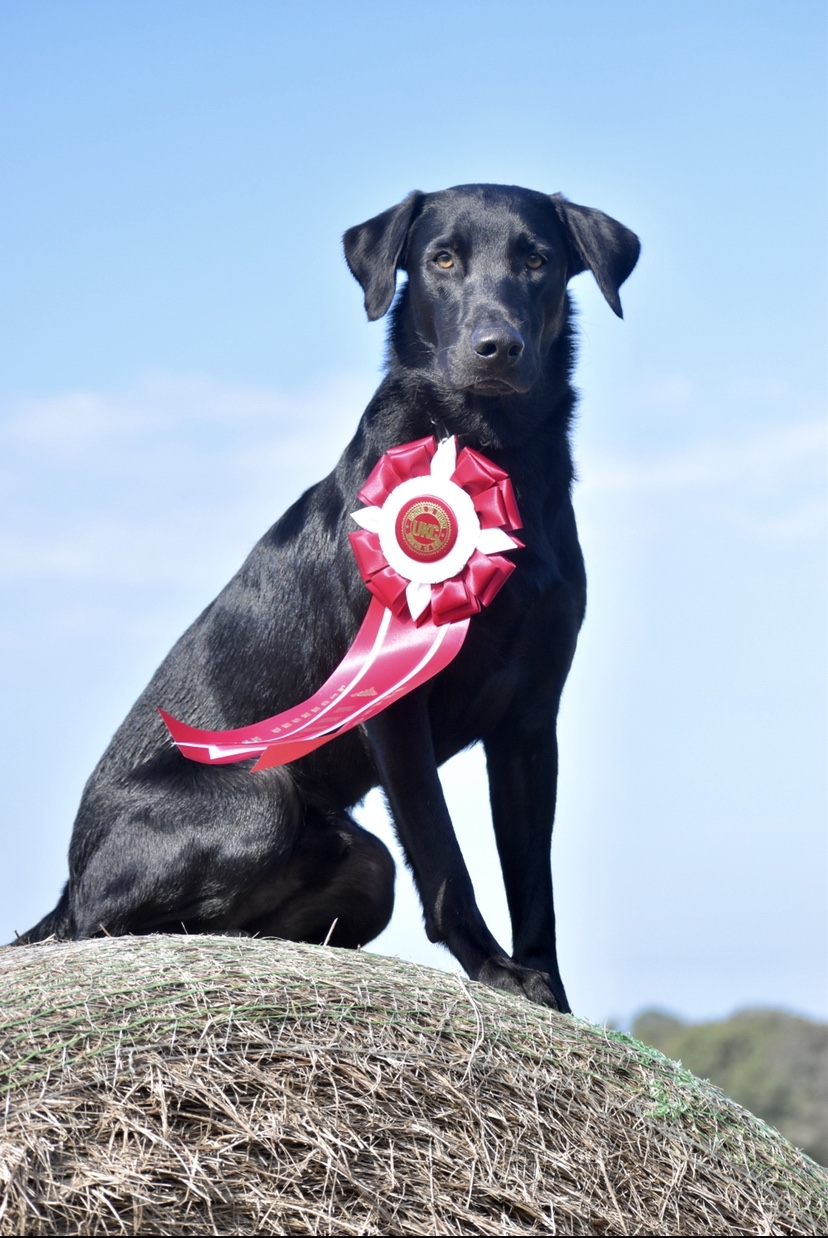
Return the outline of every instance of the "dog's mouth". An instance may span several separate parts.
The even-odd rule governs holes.
[[[481,364],[479,358],[472,359],[471,350],[460,350],[458,346],[438,349],[438,364],[447,382],[455,391],[486,398],[494,398],[526,394],[532,386],[535,376],[535,369],[529,362],[529,358],[521,358],[518,363]]]
[[[519,393],[520,388],[512,383],[502,379],[490,377],[477,380],[467,385],[466,390],[481,395],[491,397]]]

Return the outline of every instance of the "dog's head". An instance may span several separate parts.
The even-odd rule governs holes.
[[[566,323],[568,279],[589,268],[613,311],[621,317],[619,289],[636,264],[640,246],[634,233],[602,212],[569,202],[565,198],[509,186],[467,185],[432,194],[413,192],[403,202],[344,234],[344,249],[349,268],[364,290],[367,316],[373,321],[386,313],[394,297],[397,269],[408,273],[407,312],[419,343],[450,387],[489,396],[529,391],[542,369],[543,359]]]

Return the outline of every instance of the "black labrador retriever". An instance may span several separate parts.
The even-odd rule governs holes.
[[[68,882],[56,907],[19,941],[152,932],[245,932],[350,947],[368,942],[387,926],[393,907],[394,864],[386,847],[355,822],[348,811],[375,785],[382,786],[421,898],[428,937],[448,947],[471,977],[565,1012],[570,1010],[557,964],[550,855],[557,777],[556,714],[585,609],[585,575],[570,498],[573,334],[567,283],[589,268],[612,309],[620,316],[619,288],[636,264],[640,244],[632,232],[603,213],[537,191],[483,184],[409,195],[403,202],[344,234],[345,259],[364,291],[368,319],[384,316],[394,300],[397,270],[408,275],[391,314],[386,375],[334,471],[302,496],[257,544],[237,575],[175,645],[113,739],[85,788],[70,846]],[[157,707],[201,727],[239,728],[301,702],[324,682],[352,642],[370,603],[347,542],[359,489],[387,449],[433,434],[478,449],[510,474],[523,523],[515,570],[493,603],[472,620],[462,651],[446,669],[366,723],[291,764],[250,774],[250,764],[207,766],[186,760],[170,741]],[[438,766],[481,739],[486,752],[493,822],[513,928],[512,956],[494,939],[479,910],[441,789]]]

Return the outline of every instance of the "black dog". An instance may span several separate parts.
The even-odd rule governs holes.
[[[355,823],[347,811],[378,783],[383,788],[421,897],[428,937],[449,947],[471,977],[567,1012],[569,1008],[557,965],[550,856],[557,776],[556,714],[585,608],[585,577],[570,497],[573,474],[568,437],[575,396],[569,383],[574,350],[567,280],[589,268],[614,312],[621,316],[618,290],[637,262],[639,242],[633,233],[604,214],[534,190],[471,184],[432,194],[412,193],[402,203],[344,234],[346,262],[364,290],[368,318],[384,316],[394,298],[397,270],[409,276],[391,315],[388,372],[333,473],[302,496],[258,543],[236,577],[177,643],[121,727],[85,788],[70,847],[70,877],[57,907],[20,941],[151,932],[245,932],[318,942],[347,946],[368,942],[386,926],[393,908],[394,865],[386,847]],[[242,727],[301,702],[324,682],[352,642],[370,601],[347,542],[359,489],[387,449],[435,433],[478,449],[509,473],[524,524],[516,569],[493,603],[472,620],[462,652],[446,670],[363,725],[288,766],[249,773],[249,763],[211,767],[187,761],[172,744],[156,709],[160,705],[195,726]],[[486,749],[493,820],[513,928],[512,958],[494,939],[480,914],[442,793],[437,766],[479,739]]]

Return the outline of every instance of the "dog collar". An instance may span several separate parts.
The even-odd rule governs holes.
[[[468,446],[458,454],[454,436],[438,443],[433,436],[392,448],[380,458],[357,496],[364,505],[351,516],[360,527],[348,535],[360,574],[372,596],[367,614],[350,649],[332,675],[312,697],[297,706],[249,727],[214,732],[191,727],[159,709],[175,743],[188,759],[218,765],[258,757],[253,771],[293,761],[363,722],[444,669],[460,653],[471,618],[494,599],[516,565],[502,555],[523,545],[512,534],[522,526],[511,481],[501,468]]]

